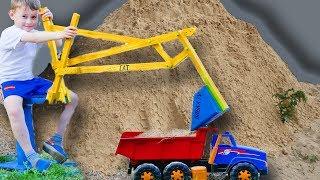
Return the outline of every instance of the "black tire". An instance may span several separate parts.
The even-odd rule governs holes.
[[[161,180],[161,173],[158,167],[153,164],[149,163],[145,163],[140,165],[134,170],[134,180]]]
[[[167,165],[164,169],[163,174],[163,179],[166,180],[180,180],[180,178],[174,179],[176,178],[172,178],[173,175],[179,175],[180,173],[181,180],[191,180],[191,171],[189,167],[185,164],[181,162],[171,162],[171,163]]]
[[[229,174],[230,176],[230,180],[243,180],[247,179],[254,180],[258,180],[259,178],[259,174],[256,168],[256,167],[249,163],[238,163],[231,169]]]

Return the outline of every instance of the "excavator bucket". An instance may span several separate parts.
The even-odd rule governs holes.
[[[229,109],[222,110],[217,101],[211,94],[207,86],[203,86],[194,96],[193,105],[192,117],[191,126],[191,130],[193,131],[199,128],[207,125],[215,120],[228,110]]]

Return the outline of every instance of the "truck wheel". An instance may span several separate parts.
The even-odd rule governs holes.
[[[230,174],[230,179],[233,180],[258,180],[259,178],[259,174],[257,170],[252,164],[248,163],[238,163],[231,169]]]
[[[161,180],[161,173],[158,167],[153,164],[149,163],[145,163],[140,165],[134,170],[134,180]]]
[[[164,180],[191,180],[191,171],[187,165],[181,162],[172,162],[166,166],[163,172],[163,176]]]

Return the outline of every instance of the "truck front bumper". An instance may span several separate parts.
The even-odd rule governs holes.
[[[263,169],[265,170],[260,170],[260,175],[267,175],[268,173],[268,168]]]

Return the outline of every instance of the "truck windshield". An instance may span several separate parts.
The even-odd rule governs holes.
[[[225,136],[223,136],[221,140],[220,145],[232,146],[232,144],[229,138]]]

